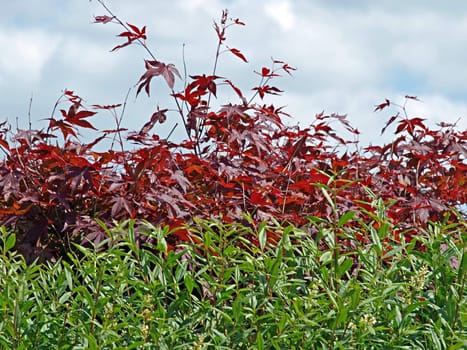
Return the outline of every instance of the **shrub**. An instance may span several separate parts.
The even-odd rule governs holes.
[[[195,218],[221,218],[226,222],[244,222],[244,213],[250,213],[250,226],[273,220],[298,226],[308,225],[308,215],[337,224],[340,217],[352,211],[344,226],[351,227],[361,220],[371,225],[375,216],[388,216],[395,226],[394,239],[416,235],[431,221],[457,222],[460,216],[453,213],[455,205],[466,203],[465,178],[466,131],[457,131],[454,125],[443,124],[436,130],[429,129],[421,118],[408,116],[405,105],[398,105],[388,100],[376,107],[376,111],[395,106],[398,113],[391,117],[382,132],[392,123],[397,122],[396,140],[384,146],[369,146],[361,150],[357,142],[338,135],[330,123],[337,121],[353,136],[360,134],[344,116],[317,114],[312,124],[305,128],[284,125],[281,118],[288,114],[282,109],[263,103],[265,95],[283,93],[273,82],[281,74],[292,74],[296,69],[281,60],[273,60],[270,66],[255,71],[260,83],[252,88],[252,96],[246,96],[232,80],[215,75],[222,54],[233,54],[242,61],[248,62],[240,50],[226,46],[226,33],[231,27],[245,24],[224,11],[214,26],[218,38],[213,73],[189,76],[181,90],[175,90],[175,83],[180,74],[175,65],[159,61],[147,46],[145,28],[123,22],[100,1],[109,14],[95,17],[97,23],[113,23],[125,28],[118,36],[127,40],[114,47],[113,52],[133,44],[140,44],[148,55],[136,93],[146,92],[149,97],[152,79],[164,78],[174,102],[174,110],[158,108],[141,130],[129,132],[122,127],[123,104],[86,106],[79,94],[66,90],[57,105],[64,99],[70,106],[52,114],[46,130],[22,130],[12,133],[5,122],[0,125],[0,146],[6,155],[0,166],[0,222],[18,233],[18,249],[31,260],[40,255],[45,260],[66,254],[73,242],[98,243],[107,237],[99,222],[107,226],[128,218],[148,221],[155,225],[167,225],[173,232],[168,238],[168,250],[189,240],[191,233],[180,226],[194,223]],[[111,111],[117,124],[113,130],[102,130],[95,140],[87,143],[80,138],[78,129],[94,129],[91,118],[101,110]],[[174,115],[180,117],[186,136],[184,140],[176,142],[152,132],[153,127]],[[225,89],[234,90],[239,102],[220,102],[220,93]],[[111,136],[116,142],[106,151],[96,151],[96,144]],[[370,205],[374,198],[379,198],[386,205],[383,213]],[[217,98],[220,109],[214,110],[211,103]],[[370,239],[365,232],[357,235],[363,241]],[[127,149],[128,142],[135,143],[135,148]],[[417,97],[405,96],[406,102]]]
[[[198,242],[179,245],[177,251],[165,251],[166,239],[170,234],[167,229],[145,224],[139,233],[153,239],[148,249],[140,249],[136,239],[136,221],[127,221],[107,229],[109,238],[105,246],[81,247],[66,260],[38,265],[35,261],[28,266],[22,257],[11,250],[15,236],[2,228],[0,246],[0,347],[7,349],[88,348],[95,349],[132,348],[185,349],[285,349],[336,348],[343,349],[392,348],[433,349],[462,348],[466,346],[467,294],[465,289],[467,272],[465,221],[458,225],[429,224],[412,242],[388,242],[386,247],[391,251],[381,259],[382,242],[392,234],[391,230],[381,231],[366,245],[353,238],[355,251],[344,253],[319,248],[319,242],[298,227],[262,224],[259,232],[245,225],[203,219],[190,229]],[[335,236],[334,226],[322,224],[319,218],[310,217],[311,222],[327,237]],[[267,243],[266,232],[282,232],[280,239],[273,244]],[[257,236],[265,244],[257,246],[250,240],[249,236]],[[415,248],[415,240],[423,243],[427,250],[423,252]],[[376,222],[382,227],[392,225],[388,218]],[[360,263],[356,267],[351,263],[356,254]],[[364,226],[354,230],[366,231]]]

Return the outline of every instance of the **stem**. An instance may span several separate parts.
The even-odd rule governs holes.
[[[98,1],[104,8],[120,25],[126,29],[126,30],[131,32],[131,29],[123,22],[107,7],[103,1],[104,0],[98,0]],[[136,40],[147,52],[151,57],[153,60],[157,61],[157,60],[154,55],[144,42],[144,41],[140,39],[136,39]]]

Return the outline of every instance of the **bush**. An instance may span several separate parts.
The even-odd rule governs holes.
[[[350,220],[346,220],[344,226],[351,227],[362,221],[371,226],[375,216],[386,215],[395,226],[393,239],[406,240],[426,229],[429,221],[459,222],[454,206],[466,203],[465,178],[466,131],[457,131],[454,125],[442,125],[436,130],[429,129],[420,118],[409,117],[405,108],[387,100],[375,108],[381,110],[394,106],[399,112],[390,118],[383,132],[392,122],[397,122],[396,139],[388,145],[367,147],[362,151],[357,142],[347,140],[335,132],[330,123],[337,121],[355,138],[359,133],[343,116],[318,114],[312,124],[305,128],[286,126],[282,121],[284,110],[263,103],[264,96],[283,92],[271,83],[281,74],[291,74],[296,69],[281,60],[273,60],[270,67],[261,67],[256,73],[259,83],[248,97],[230,80],[216,75],[216,68],[223,54],[233,54],[243,61],[248,61],[239,49],[226,47],[226,33],[233,26],[243,26],[243,21],[231,18],[226,10],[214,26],[218,39],[213,73],[189,76],[180,90],[174,90],[180,74],[175,65],[159,61],[147,46],[145,28],[123,22],[100,1],[109,14],[95,17],[96,23],[113,23],[125,28],[118,36],[127,40],[114,47],[113,51],[135,44],[140,44],[148,55],[136,94],[144,90],[149,97],[151,80],[163,77],[173,98],[175,108],[171,110],[158,108],[141,130],[128,132],[122,126],[123,104],[86,106],[79,94],[66,90],[56,106],[64,99],[70,106],[52,114],[46,130],[20,130],[13,133],[5,122],[0,125],[0,146],[6,155],[0,166],[0,223],[17,232],[17,248],[30,262],[39,256],[45,261],[65,256],[75,242],[97,244],[108,237],[99,222],[110,227],[114,220],[139,219],[157,225],[167,225],[171,233],[167,239],[167,248],[171,250],[190,240],[191,232],[175,228],[194,223],[196,218],[221,218],[225,223],[240,222],[253,226],[274,221],[299,227],[309,224],[306,217],[310,215],[325,221],[335,222],[346,213],[352,212]],[[111,111],[116,123],[114,130],[102,130],[95,140],[85,143],[79,136],[78,129],[94,129],[90,118],[102,110]],[[174,115],[180,118],[186,135],[185,140],[177,142],[153,133],[151,128]],[[221,101],[220,94],[226,90],[235,92],[239,102]],[[108,138],[113,138],[112,146],[106,151],[96,151],[96,145]],[[383,214],[367,204],[378,198],[387,206]],[[356,235],[363,243],[370,238],[366,232]],[[221,107],[217,111],[211,106],[214,98]],[[244,222],[244,213],[250,213],[251,221]],[[127,149],[128,142],[135,143],[134,149]],[[406,96],[406,101],[417,100],[415,96]]]
[[[77,247],[79,252],[70,254],[68,261],[27,265],[22,257],[12,250],[15,235],[2,228],[0,247],[0,347],[12,349],[83,348],[98,349],[187,349],[308,349],[313,348],[368,349],[404,348],[409,349],[457,349],[466,347],[467,294],[465,289],[467,272],[465,221],[458,225],[431,224],[410,242],[382,242],[392,235],[392,224],[386,219],[377,223],[390,226],[389,230],[378,232],[374,241],[364,244],[354,238],[354,253],[341,253],[337,250],[320,249],[318,240],[296,227],[262,224],[259,231],[238,223],[227,224],[210,220],[199,221],[191,230],[198,243],[186,243],[171,251],[165,250],[170,231],[144,223],[144,235],[152,238],[154,243],[141,250],[136,240],[136,222],[132,220],[107,229],[110,235],[105,247]],[[309,217],[325,239],[334,238],[334,227],[323,223],[317,217]],[[272,244],[267,242],[266,233],[279,231],[281,235],[279,241]],[[415,240],[426,247],[425,253],[415,249]],[[249,236],[256,236],[262,244],[258,246],[250,241]]]

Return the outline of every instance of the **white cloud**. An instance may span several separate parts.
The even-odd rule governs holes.
[[[45,64],[56,51],[60,40],[57,36],[50,35],[46,32],[40,31],[25,30],[23,31],[0,31],[0,47],[4,48],[0,57],[0,84],[4,84],[10,80],[16,80],[33,84],[39,79]]]
[[[295,23],[295,18],[294,14],[292,10],[290,1],[281,0],[283,1],[274,1],[270,2],[264,6],[265,13],[273,19],[279,24],[281,28],[285,30],[289,30],[293,28]]]

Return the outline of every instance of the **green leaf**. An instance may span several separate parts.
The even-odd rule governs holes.
[[[467,274],[467,247],[463,249],[462,254],[461,260],[458,273],[458,280],[461,281],[462,281],[466,278]]]
[[[262,335],[260,331],[258,331],[257,336],[257,349],[260,350],[264,350],[265,346],[264,348],[264,340]]]
[[[374,228],[370,228],[372,238],[373,242],[373,249],[374,247],[376,251],[379,256],[382,254],[382,245],[379,236],[377,232]]]
[[[10,250],[15,246],[16,240],[16,236],[15,234],[10,234],[7,238],[4,247],[5,252],[9,251]]]
[[[330,250],[326,251],[320,256],[319,260],[324,266],[332,261],[332,251],[328,251]]]
[[[344,274],[352,267],[353,263],[353,259],[349,258],[346,258],[343,262],[343,263],[338,266],[337,272],[338,278],[341,278],[343,274]]]
[[[326,189],[327,188],[321,187],[321,189],[325,197],[331,206],[334,212],[336,212],[336,204],[332,199],[329,193]]]
[[[354,217],[355,213],[354,211],[348,211],[340,217],[338,223],[338,227],[341,227],[351,220]]]
[[[196,285],[196,283],[193,278],[189,273],[186,273],[184,276],[184,283],[189,293],[191,294],[193,290]]]
[[[260,232],[259,230],[258,238],[261,250],[264,251],[266,245],[267,239],[266,229],[264,227],[260,227]]]

